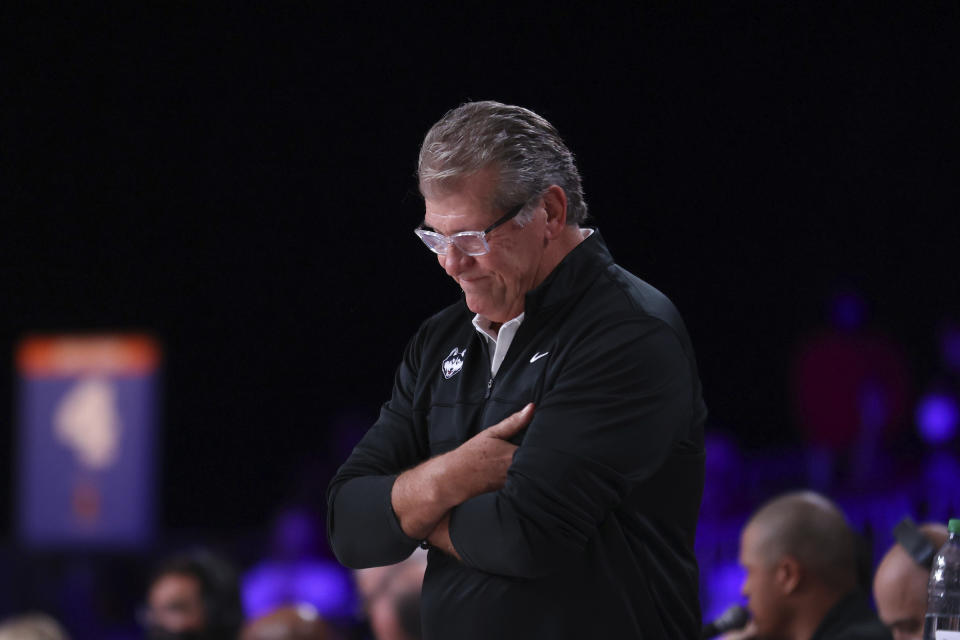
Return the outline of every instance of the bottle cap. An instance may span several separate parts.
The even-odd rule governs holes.
[[[951,518],[948,523],[948,533],[960,533],[960,518]]]

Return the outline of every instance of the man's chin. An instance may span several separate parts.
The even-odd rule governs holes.
[[[470,293],[471,292],[464,292],[466,305],[470,311],[492,321],[496,321],[495,317],[499,317],[503,313],[498,313],[498,308],[494,305],[489,296]]]
[[[482,296],[478,296],[464,291],[466,305],[470,311],[477,314],[484,315],[484,309],[488,308],[487,301]]]

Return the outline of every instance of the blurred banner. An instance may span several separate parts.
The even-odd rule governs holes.
[[[22,542],[28,546],[51,547],[91,546],[134,547],[148,543],[154,527],[154,489],[157,376],[161,353],[157,341],[146,335],[58,336],[26,337],[17,347],[16,360],[19,379],[18,533]]]

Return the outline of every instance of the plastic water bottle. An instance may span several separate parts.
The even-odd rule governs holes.
[[[923,634],[923,640],[960,640],[960,519],[951,519],[948,526],[949,536],[948,540],[935,556],[928,585],[928,601]]]

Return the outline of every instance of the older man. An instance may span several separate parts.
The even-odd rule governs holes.
[[[890,635],[871,609],[865,595],[857,590],[856,539],[841,511],[827,498],[812,492],[799,492],[781,496],[764,505],[750,520],[741,535],[740,562],[747,572],[742,590],[753,618],[745,631],[730,634],[725,638],[741,640],[756,638],[767,640],[890,640]]]
[[[874,577],[873,589],[879,617],[892,633],[895,640],[921,640],[927,603],[927,590],[933,556],[948,538],[947,526],[931,522],[916,528],[909,519],[898,525],[898,543],[893,545],[883,557]]]
[[[332,481],[328,493],[330,541],[339,560],[352,568],[394,563],[409,555],[418,544],[431,547],[421,601],[425,638],[694,638],[699,632],[697,569],[692,547],[703,482],[702,428],[705,414],[692,348],[677,310],[663,294],[615,264],[598,231],[580,227],[588,212],[574,158],[552,125],[528,109],[491,102],[468,103],[446,114],[427,134],[420,152],[418,176],[426,214],[417,234],[464,293],[463,299],[425,321],[407,347],[389,403]]]

